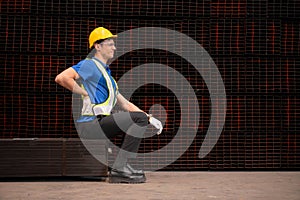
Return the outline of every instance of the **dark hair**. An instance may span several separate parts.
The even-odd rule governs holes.
[[[94,44],[99,44],[108,39],[112,39],[110,36],[109,38],[101,39],[94,42]]]
[[[92,47],[90,48],[94,48],[94,44],[99,44],[105,40],[106,39],[101,39],[96,41],[95,41]]]
[[[105,40],[107,39],[102,39],[95,41],[96,44],[100,44],[101,43]]]

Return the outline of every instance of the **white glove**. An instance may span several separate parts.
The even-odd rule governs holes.
[[[155,118],[150,115],[149,118],[149,123],[155,127],[157,129],[158,129],[157,135],[161,134],[163,128],[162,124],[159,120]]]
[[[92,105],[90,100],[89,96],[84,96],[83,101],[82,111],[82,115],[93,115]]]

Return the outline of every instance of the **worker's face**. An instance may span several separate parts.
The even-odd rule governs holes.
[[[114,51],[116,50],[115,43],[113,39],[106,39],[108,40],[104,40],[102,43],[98,44],[98,48],[97,48],[101,54],[103,58],[108,59],[112,59],[114,55]]]

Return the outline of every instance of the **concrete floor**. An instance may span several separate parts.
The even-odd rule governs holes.
[[[186,200],[197,200],[201,199],[208,200],[220,199],[224,200],[251,200],[255,199],[268,200],[300,200],[300,172],[146,172],[147,182],[143,184],[135,184],[131,185],[125,184],[110,184],[105,181],[98,178],[38,178],[6,179],[0,179],[0,199],[3,200]]]

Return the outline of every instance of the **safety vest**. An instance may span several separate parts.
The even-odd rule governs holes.
[[[110,115],[112,110],[115,105],[117,101],[118,87],[116,82],[113,78],[113,80],[116,86],[116,93],[113,87],[112,81],[109,75],[106,70],[101,64],[100,62],[95,59],[92,59],[102,74],[105,79],[107,87],[108,87],[108,98],[102,103],[98,104],[94,104],[90,103],[90,105],[86,105],[84,109],[84,106],[82,110],[82,115],[86,116],[101,115]]]

